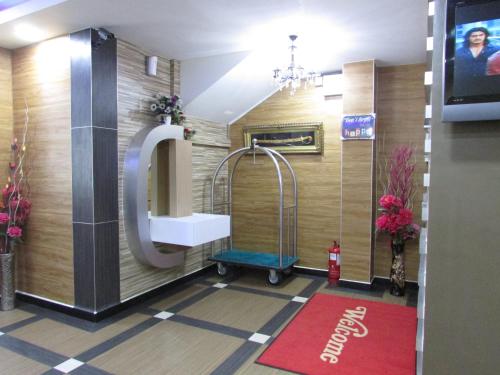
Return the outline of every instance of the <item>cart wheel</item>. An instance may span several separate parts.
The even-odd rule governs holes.
[[[283,271],[283,274],[286,276],[288,276],[292,274],[293,268],[291,267],[288,268]]]
[[[279,285],[282,280],[282,274],[277,271],[273,269],[269,270],[268,278],[268,282],[272,285]]]
[[[217,262],[217,272],[219,276],[223,277],[227,275],[228,271],[228,267],[221,263],[222,262]]]

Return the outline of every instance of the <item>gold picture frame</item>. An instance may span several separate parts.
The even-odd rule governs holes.
[[[257,139],[257,145],[265,147],[271,148],[281,153],[314,154],[323,154],[323,122],[309,122],[307,123],[294,123],[267,125],[247,126],[243,128],[244,142],[245,147],[251,146],[253,139]]]

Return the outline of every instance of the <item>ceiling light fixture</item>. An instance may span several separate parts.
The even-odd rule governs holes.
[[[302,78],[306,78],[306,83],[313,81],[317,74],[313,72],[310,72],[306,75],[304,75],[304,68],[301,66],[296,64],[295,57],[295,51],[297,48],[294,43],[297,38],[297,35],[289,35],[289,39],[291,40],[291,44],[289,48],[291,56],[291,60],[288,67],[284,69],[277,68],[273,70],[274,74],[273,77],[276,83],[279,87],[280,91],[284,88],[290,88],[290,94],[294,95],[295,91],[300,87]]]
[[[36,42],[42,40],[44,37],[44,33],[38,28],[30,24],[22,23],[24,24],[20,24],[16,25],[14,31],[16,35],[17,36],[21,39],[28,42]]]

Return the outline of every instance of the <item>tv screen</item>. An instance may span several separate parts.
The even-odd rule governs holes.
[[[500,57],[500,0],[448,0],[447,6],[445,54],[444,91],[444,102],[445,108],[443,116],[446,121],[446,112],[450,112],[450,107],[471,104],[482,104],[495,103],[496,106],[500,106]],[[452,121],[460,121],[490,119],[500,118],[500,108],[497,114],[484,114],[484,108],[492,106],[467,106],[465,112],[458,108],[463,118],[453,118]]]

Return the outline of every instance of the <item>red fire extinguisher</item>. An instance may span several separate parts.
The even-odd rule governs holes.
[[[335,283],[335,284],[339,281],[340,277],[340,247],[336,240],[334,241],[332,246],[328,250],[329,255],[328,272],[328,280],[330,284]]]

